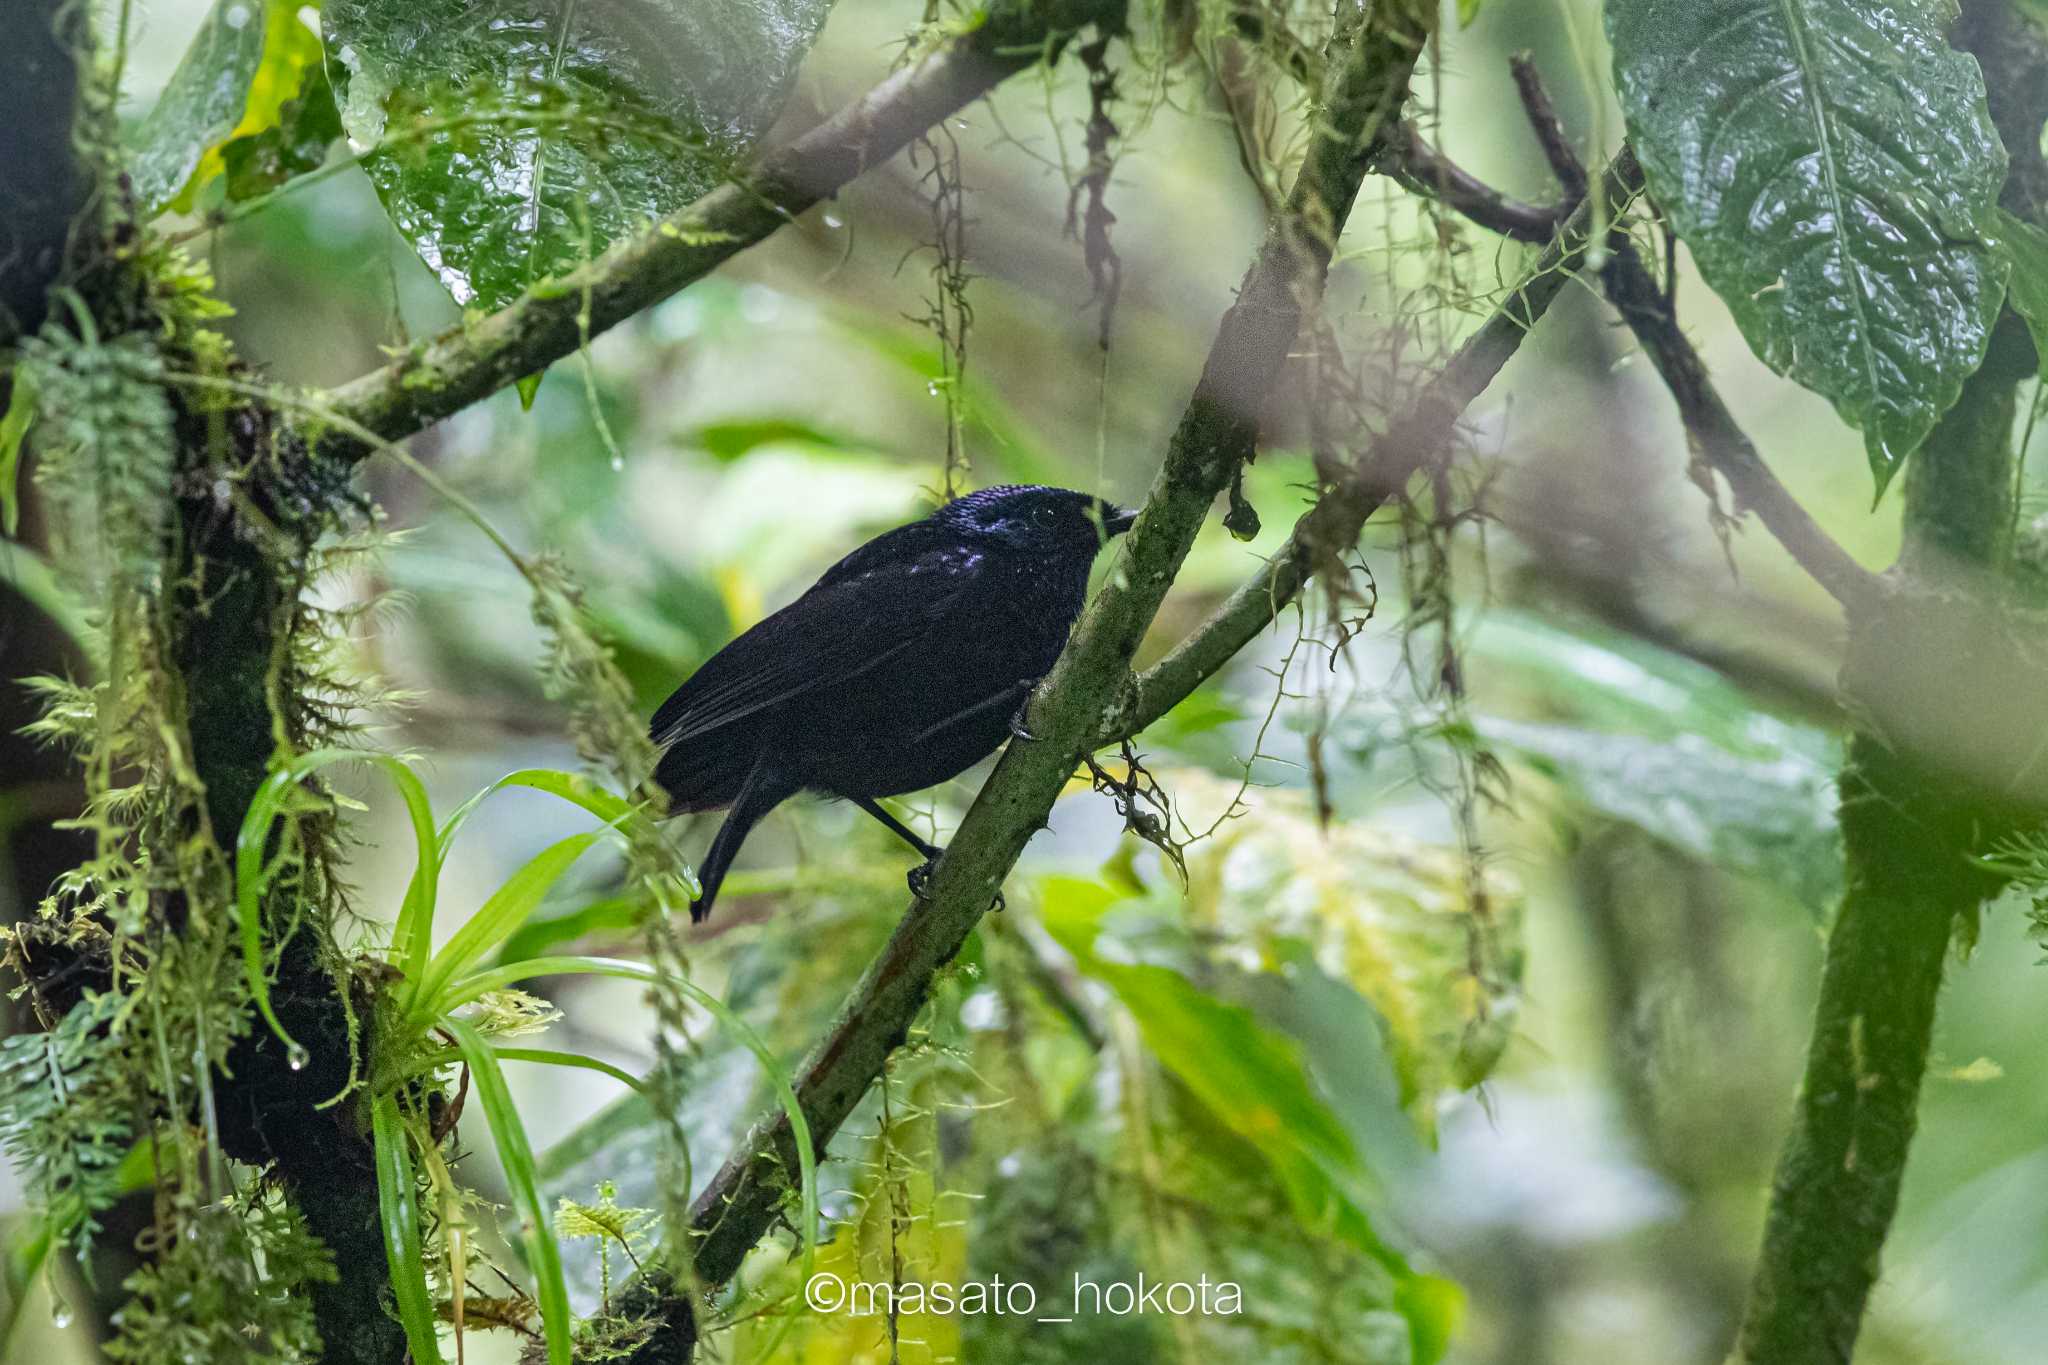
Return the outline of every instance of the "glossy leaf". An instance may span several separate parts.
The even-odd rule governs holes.
[[[1999,230],[2012,261],[2008,301],[2027,323],[2035,346],[2042,376],[2048,380],[2048,232],[2009,214],[2000,212]]]
[[[233,140],[258,138],[277,127],[292,102],[300,99],[309,74],[320,70],[321,44],[299,15],[301,6],[288,0],[218,0],[140,130],[130,172],[137,198],[150,214],[168,207],[189,208],[197,193],[226,169],[222,149]]]
[[[1877,6],[1853,0],[1610,0],[1606,7],[1618,92],[1650,189],[1690,248],[1704,279],[1726,302],[1752,348],[1772,368],[1830,399],[1845,420],[1861,429],[1879,491],[1924,437],[1980,361],[2002,300],[2002,261],[1986,239],[2007,159],[1988,114],[1979,66],[1944,42],[1940,7],[1924,0]]]
[[[379,148],[364,161],[389,214],[459,303],[490,309],[507,302],[536,280],[564,272],[650,220],[682,205],[718,184],[778,114],[799,63],[823,22],[830,0],[356,0],[331,0],[323,12],[344,125],[357,144]]]
[[[323,67],[314,67],[297,95],[278,108],[274,122],[258,131],[233,137],[219,149],[226,196],[230,202],[248,200],[267,193],[293,178],[317,170],[325,161],[329,147],[342,136],[339,114]]]
[[[1527,720],[1500,702],[1474,712],[1473,723],[1482,739],[1558,783],[1569,799],[1609,819],[1626,822],[1706,862],[1782,890],[1819,915],[1831,907],[1841,888],[1833,779],[1840,765],[1839,744],[1822,730],[1775,717],[1710,667],[1618,634],[1564,630],[1532,617],[1504,611],[1486,616],[1470,635],[1470,653],[1498,683],[1489,692],[1517,691],[1523,699],[1511,709],[1540,717]]]

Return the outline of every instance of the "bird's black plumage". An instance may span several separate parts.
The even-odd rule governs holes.
[[[654,714],[649,730],[662,751],[657,773],[675,812],[729,810],[700,870],[702,891],[692,918],[708,916],[727,868],[749,830],[777,804],[804,790],[853,800],[930,858],[938,852],[890,816],[875,800],[946,782],[999,747],[1029,689],[1054,663],[1083,604],[1090,565],[1106,539],[1127,529],[1135,515],[1087,494],[1041,486],[1002,486],[973,493],[868,542],[834,565],[800,598],[743,633],[698,669]]]

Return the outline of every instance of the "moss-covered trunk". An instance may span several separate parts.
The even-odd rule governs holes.
[[[1999,685],[1973,676],[1973,622],[1996,622],[2009,594],[2014,482],[2013,436],[2019,387],[2037,371],[2035,348],[2010,310],[1996,329],[1985,361],[1912,461],[1905,486],[1904,541],[1891,600],[1853,618],[1844,693],[1851,712],[1876,723],[1854,737],[1839,790],[1846,876],[1844,899],[1829,937],[1815,1023],[1793,1121],[1777,1170],[1764,1238],[1734,1359],[1745,1365],[1818,1365],[1850,1361],[1904,1176],[1951,935],[2002,884],[1970,864],[2016,815],[1997,799],[2018,789],[2017,736],[1979,733],[1993,709],[1972,706],[1972,688]],[[1951,37],[1983,64],[1992,114],[2012,159],[2002,207],[2037,223],[2048,206],[2048,171],[2039,144],[2048,105],[2048,37],[2004,0],[1970,0]],[[1939,641],[1929,660],[1915,644]],[[1927,624],[1961,621],[1957,632]]]

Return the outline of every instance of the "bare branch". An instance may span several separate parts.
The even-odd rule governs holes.
[[[1700,357],[1677,323],[1672,302],[1631,244],[1617,240],[1602,277],[1605,290],[1666,383],[1676,403],[1692,449],[1726,479],[1740,508],[1754,511],[1767,530],[1820,586],[1851,612],[1873,604],[1884,590],[1880,577],[1856,562],[1814,519],[1768,468],[1713,386]]]
[[[1550,241],[1583,193],[1583,188],[1558,206],[1533,205],[1510,197],[1467,172],[1426,141],[1412,124],[1404,124],[1390,140],[1380,170],[1408,190],[1438,201],[1482,227],[1512,239],[1537,244]]]
[[[1848,610],[1874,603],[1883,586],[1879,577],[1856,562],[1806,511],[1769,469],[1712,384],[1704,364],[1678,324],[1670,292],[1656,280],[1627,236],[1615,231],[1608,239],[1609,259],[1602,271],[1603,288],[1669,387],[1680,413],[1691,448],[1727,481],[1740,508],[1755,512],[1768,531],[1815,581]],[[1585,183],[1584,172],[1563,133],[1539,75],[1525,55],[1513,59],[1514,74],[1525,107],[1556,173],[1568,185]],[[1445,202],[1495,231],[1510,232],[1498,220],[1498,192],[1476,181]],[[1432,193],[1439,182],[1417,175],[1417,189]],[[1176,660],[1171,655],[1152,672]],[[1240,592],[1261,587],[1256,580]],[[1208,648],[1222,648],[1221,638]]]
[[[1550,166],[1569,198],[1575,201],[1584,196],[1588,187],[1585,167],[1571,146],[1560,119],[1529,53],[1521,52],[1510,57],[1510,67],[1528,119]]]

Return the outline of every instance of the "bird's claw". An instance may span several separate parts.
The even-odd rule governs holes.
[[[1029,693],[1020,703],[1010,718],[1008,724],[1009,733],[1020,742],[1035,742],[1038,737],[1029,729],[1026,715],[1029,703]]]
[[[906,879],[909,889],[914,898],[921,902],[928,899],[927,892],[931,877],[938,861],[939,855],[935,854],[923,863],[907,872]],[[1000,888],[995,894],[991,907],[993,911],[1001,913],[1007,906]]]

